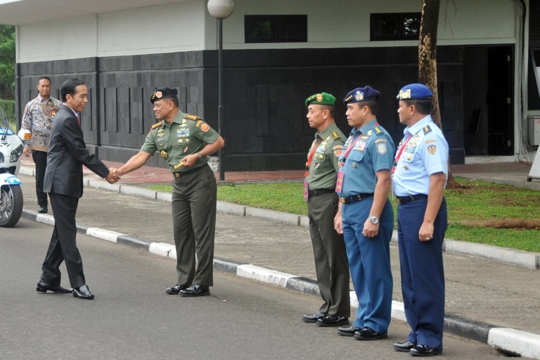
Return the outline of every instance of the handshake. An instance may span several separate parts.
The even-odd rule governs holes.
[[[109,173],[106,178],[107,181],[111,184],[113,184],[120,180],[121,176],[118,171],[118,169],[114,168],[110,167],[112,168],[109,168]]]

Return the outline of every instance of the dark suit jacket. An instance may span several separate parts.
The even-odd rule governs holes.
[[[84,142],[82,130],[73,111],[65,105],[62,106],[54,118],[51,130],[49,147],[47,161],[47,166],[44,179],[43,191],[47,193],[54,193],[79,198],[83,195],[83,175],[82,166],[84,165],[97,174],[104,178],[108,175],[109,171],[105,165],[93,154],[89,153]]]

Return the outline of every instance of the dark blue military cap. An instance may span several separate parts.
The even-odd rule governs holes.
[[[432,99],[433,95],[430,89],[426,86],[422,84],[416,83],[406,85],[406,86],[402,88],[397,96],[397,100],[423,100]]]
[[[161,88],[156,88],[154,92],[151,97],[151,102],[152,104],[156,101],[167,98],[177,98],[178,91],[176,89],[167,87],[159,87]]]
[[[355,103],[363,101],[374,100],[378,100],[380,97],[380,92],[374,89],[369,86],[364,86],[366,87],[361,87],[351,90],[345,97],[343,101],[345,105],[351,103]]]

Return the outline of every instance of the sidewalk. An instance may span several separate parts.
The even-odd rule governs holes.
[[[527,268],[448,252],[449,241],[444,258],[446,275],[446,331],[483,342],[528,357],[540,359],[540,285],[540,271]],[[216,233],[215,268],[253,279],[278,285],[311,294],[318,294],[310,239],[304,218],[294,215],[261,210],[220,202]],[[85,194],[80,203],[78,213],[79,229],[94,237],[138,247],[159,255],[173,257],[172,225],[170,219],[170,194],[157,193],[132,184],[155,183],[169,183],[173,178],[167,169],[145,167],[123,177],[119,184],[111,186],[90,172],[85,172]],[[462,165],[453,169],[455,176],[472,176],[478,179],[508,181],[526,180],[528,169],[526,165],[516,164],[502,166],[503,171],[494,172],[494,164],[481,165]],[[25,159],[20,173],[25,197],[25,217],[50,224],[54,221],[51,215],[36,214],[36,202],[33,176],[33,163]],[[252,173],[225,173],[226,181],[240,181],[301,179],[303,171]],[[401,293],[397,246],[392,242],[391,250],[394,291],[393,318],[404,321]],[[511,251],[507,256],[511,259],[522,256],[532,258],[538,268],[538,254]],[[476,251],[491,251],[489,247],[479,247]],[[457,249],[468,243],[456,242]],[[516,168],[515,174],[510,174],[509,167]],[[540,181],[534,181],[528,185],[540,185]],[[107,162],[108,167],[120,165]],[[170,283],[164,278],[164,286]]]

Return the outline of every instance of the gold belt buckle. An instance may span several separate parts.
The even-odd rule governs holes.
[[[344,197],[340,197],[340,201],[342,204],[346,204],[347,203],[347,199]]]

